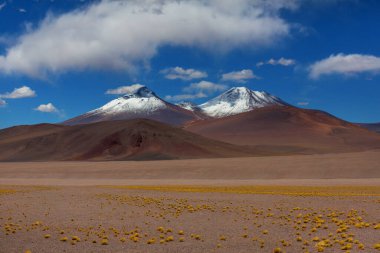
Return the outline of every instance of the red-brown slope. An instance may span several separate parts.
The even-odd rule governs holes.
[[[220,157],[248,156],[253,154],[252,151],[248,151],[244,148],[206,138],[172,126],[149,120],[130,120],[128,121],[111,121],[72,126],[53,125],[47,124],[31,126],[20,126],[0,131],[0,161],[40,161],[63,160],[141,160]]]
[[[322,111],[301,109],[293,107],[283,106],[272,106],[258,109],[248,112],[223,118],[205,120],[192,123],[185,126],[184,129],[204,136],[210,138],[238,145],[243,145],[260,146],[271,150],[280,149],[292,151],[321,152],[335,152],[361,150],[376,148],[380,148],[380,135],[373,133],[354,124],[349,123]]]

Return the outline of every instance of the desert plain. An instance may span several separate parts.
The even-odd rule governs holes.
[[[45,253],[56,252],[235,252],[380,252],[380,152],[374,150],[352,153],[233,158],[175,160],[164,161],[62,162],[17,162],[0,164],[0,252],[8,253],[19,252]]]

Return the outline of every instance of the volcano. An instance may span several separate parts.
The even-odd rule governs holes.
[[[152,91],[144,86],[140,86],[135,91],[113,100],[101,107],[66,121],[62,124],[69,125],[86,124],[95,122],[116,120],[139,119],[149,119],[169,124],[178,126],[190,121],[196,120],[200,118],[200,116],[191,111],[165,101],[159,97]]]

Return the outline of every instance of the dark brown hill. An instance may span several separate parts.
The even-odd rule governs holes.
[[[63,160],[144,160],[219,157],[225,157],[248,156],[254,154],[254,150],[248,151],[244,148],[206,138],[172,126],[149,120],[131,120],[127,121],[108,121],[89,124],[70,126],[47,124],[28,126],[19,126],[6,129],[0,131],[0,161],[40,161]]]

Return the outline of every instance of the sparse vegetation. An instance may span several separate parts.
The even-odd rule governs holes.
[[[378,187],[281,187],[254,186],[222,187],[182,186],[140,186],[116,187],[97,187],[99,191],[116,191],[112,193],[100,193],[92,196],[92,200],[98,206],[94,209],[96,216],[91,216],[92,226],[78,226],[79,217],[69,216],[66,221],[53,225],[48,222],[52,210],[47,210],[37,219],[27,223],[25,218],[30,219],[38,217],[29,217],[23,212],[23,218],[5,217],[0,217],[1,235],[12,239],[16,234],[33,233],[48,241],[61,241],[60,245],[68,247],[76,247],[83,244],[108,246],[107,250],[119,245],[142,247],[177,247],[181,244],[185,246],[190,243],[194,247],[212,244],[215,249],[228,249],[230,244],[239,244],[257,251],[290,252],[337,252],[380,250],[379,243],[363,237],[361,233],[378,233],[380,226],[378,218],[367,216],[365,210],[355,209],[342,210],[334,207],[291,206],[280,202],[269,206],[254,205],[241,202],[212,199],[214,193],[269,195],[279,195],[284,200],[294,200],[301,199],[305,203],[316,198],[338,201],[348,201],[352,196],[363,203],[379,204]],[[210,221],[215,219],[233,224],[235,230],[214,231]],[[278,230],[286,231],[284,238],[278,238]],[[136,218],[139,222],[133,225],[128,223]],[[171,196],[170,192],[177,192],[177,198]],[[193,225],[184,225],[189,219]],[[11,210],[9,214],[17,214],[16,210]],[[205,193],[205,195],[196,195],[190,193]],[[107,219],[115,220],[111,225]],[[153,191],[161,193],[156,196]]]

